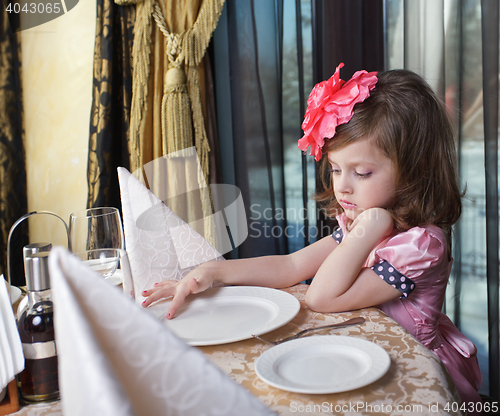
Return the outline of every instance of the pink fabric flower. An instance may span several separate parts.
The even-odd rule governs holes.
[[[315,156],[316,161],[320,161],[322,154],[322,148],[325,143],[325,139],[329,139],[334,136],[338,125],[349,122],[353,115],[353,109],[355,104],[363,101],[367,98],[377,82],[377,72],[368,72],[364,70],[356,72],[350,80],[346,82],[340,79],[340,70],[345,64],[340,63],[332,77],[325,81],[318,83],[313,89],[307,101],[308,106],[302,126],[305,135],[298,141],[298,148],[304,151],[310,146],[311,150],[310,154]]]

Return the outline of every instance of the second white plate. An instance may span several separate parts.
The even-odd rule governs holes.
[[[234,342],[250,338],[254,335],[260,335],[278,328],[286,324],[296,316],[300,309],[300,303],[294,296],[280,290],[260,287],[237,286],[210,289],[200,294],[188,297],[186,301],[177,311],[174,319],[164,321],[169,328],[179,337],[189,344],[195,346],[214,345]],[[170,301],[164,301],[151,306],[147,309],[161,320],[166,315]]]
[[[15,286],[13,286],[11,285],[10,289],[10,293],[11,303],[14,304],[21,297],[22,293],[21,289]]]
[[[342,336],[312,336],[283,343],[269,349],[259,357],[256,363],[255,370],[259,378],[274,387],[287,391],[312,394],[327,394],[348,391],[368,385],[382,377],[388,370],[390,366],[390,358],[387,352],[375,343],[358,338]]]

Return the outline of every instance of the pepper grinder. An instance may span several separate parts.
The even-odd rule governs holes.
[[[18,328],[25,358],[25,368],[18,377],[18,387],[22,400],[28,403],[33,403],[51,401],[59,398],[58,372],[57,352],[54,332],[53,309],[50,287],[50,277],[48,267],[48,258],[49,252],[39,252],[26,255],[25,260],[25,269],[28,303],[26,310],[20,316],[18,322]]]

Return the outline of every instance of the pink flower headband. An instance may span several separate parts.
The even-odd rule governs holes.
[[[310,145],[311,149],[310,155],[315,155],[317,162],[321,159],[322,154],[321,150],[325,143],[325,138],[330,139],[335,135],[337,126],[349,122],[353,115],[353,109],[355,104],[363,101],[367,98],[377,82],[377,72],[368,72],[364,70],[356,72],[350,80],[346,82],[340,79],[340,70],[345,64],[340,63],[332,77],[325,81],[318,83],[313,89],[307,101],[308,106],[302,126],[305,135],[298,141],[298,148],[305,152]]]

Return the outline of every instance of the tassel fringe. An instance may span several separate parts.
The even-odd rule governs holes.
[[[144,113],[147,109],[148,85],[150,73],[150,58],[154,20],[166,38],[166,52],[169,62],[169,66],[165,76],[161,110],[162,146],[165,154],[177,152],[195,145],[201,168],[198,174],[202,208],[204,219],[204,237],[216,248],[216,236],[212,202],[208,182],[210,149],[204,123],[197,68],[203,58],[223,8],[225,0],[204,0],[194,25],[181,34],[169,33],[164,17],[156,0],[114,0],[119,4],[137,3],[133,50],[133,75],[131,117],[129,135],[130,168],[132,172],[142,168],[140,131]]]
[[[193,142],[193,132],[191,109],[187,84],[172,86],[166,86],[162,101],[162,133],[163,147],[167,154],[172,153],[191,146]]]

